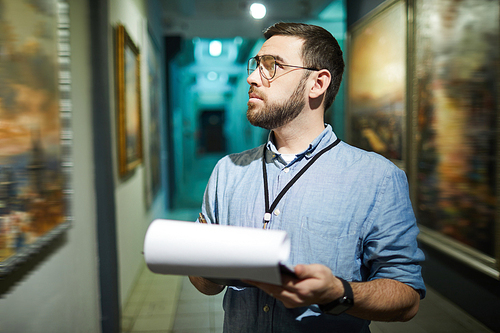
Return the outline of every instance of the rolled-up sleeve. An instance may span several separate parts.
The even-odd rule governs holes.
[[[395,167],[386,169],[386,174],[382,179],[373,209],[369,217],[363,247],[363,265],[368,268],[369,272],[368,280],[381,279],[385,278],[399,281],[412,287],[419,292],[422,299],[425,295],[425,286],[421,274],[421,267],[419,263],[424,260],[424,254],[418,247],[416,238],[419,232],[409,196],[408,184],[405,172]]]

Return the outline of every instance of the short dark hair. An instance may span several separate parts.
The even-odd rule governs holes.
[[[268,39],[276,35],[297,37],[303,39],[304,42],[301,54],[305,67],[321,69],[327,69],[331,74],[332,78],[329,86],[325,94],[325,102],[324,100],[325,111],[331,106],[338,92],[344,70],[344,66],[343,53],[337,41],[330,32],[323,28],[318,26],[300,23],[288,23],[280,22],[273,25],[264,31],[264,37]]]

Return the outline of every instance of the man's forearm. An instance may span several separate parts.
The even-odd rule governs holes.
[[[420,299],[418,292],[409,286],[398,281],[386,279],[380,279],[367,282],[351,283],[354,295],[354,307],[347,311],[347,313],[360,318],[377,321],[407,321],[414,317],[418,311]]]
[[[407,321],[414,317],[418,311],[420,299],[418,292],[411,287],[398,281],[387,279],[379,279],[366,282],[354,282],[349,284],[353,290],[354,306],[345,312],[349,314],[366,320],[383,321]],[[318,264],[295,266],[296,278],[284,277],[282,286],[253,281],[247,281],[280,301],[288,308],[304,307],[313,304],[320,304],[324,305],[338,299],[345,293],[342,282],[334,276],[328,267]]]
[[[206,279],[202,277],[194,276],[189,276],[190,281],[194,285],[197,290],[206,295],[215,295],[219,293],[223,290],[225,286],[217,284]]]

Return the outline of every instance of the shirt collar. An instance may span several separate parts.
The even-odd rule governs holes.
[[[304,157],[308,159],[312,158],[316,153],[337,139],[337,137],[329,124],[325,124],[325,129],[310,143],[308,148],[302,152],[298,154],[296,159],[289,164],[294,163],[295,161]],[[268,137],[268,141],[266,145],[266,161],[270,159],[275,160],[279,158],[280,154],[277,149],[274,143],[274,135],[272,130]]]

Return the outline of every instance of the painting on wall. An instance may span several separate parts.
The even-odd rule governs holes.
[[[376,152],[390,159],[400,167],[404,167],[404,156],[406,109],[406,32],[407,17],[405,1],[391,1],[374,11],[352,28],[349,32],[349,40],[347,68],[348,126],[347,134],[349,143],[363,149]]]
[[[161,74],[160,59],[161,55],[159,45],[151,31],[148,29],[147,48],[147,65],[149,93],[149,119],[147,127],[148,139],[147,152],[145,160],[147,160],[146,181],[146,195],[147,207],[151,204],[161,186],[161,139],[160,124],[162,123],[160,118],[161,102],[161,85],[160,72]]]
[[[417,0],[415,4],[415,58],[417,133],[415,137],[417,152],[417,185],[416,189],[417,215],[424,234],[443,236],[437,243],[449,242],[452,246],[448,252],[465,251],[488,266],[499,268],[494,259],[499,257],[499,239],[497,197],[498,185],[498,162],[499,72],[499,2],[484,0],[447,1]],[[498,276],[498,270],[490,274]]]
[[[32,2],[9,0],[0,0],[0,225],[0,276],[10,273],[17,266],[26,261],[68,228],[71,222],[70,206],[71,142],[71,112],[69,54],[69,6],[63,1]]]
[[[116,29],[116,64],[117,82],[118,134],[118,146],[119,173],[122,177],[128,174],[142,163],[141,99],[140,70],[140,57],[139,50],[130,37],[123,25],[118,25]]]

